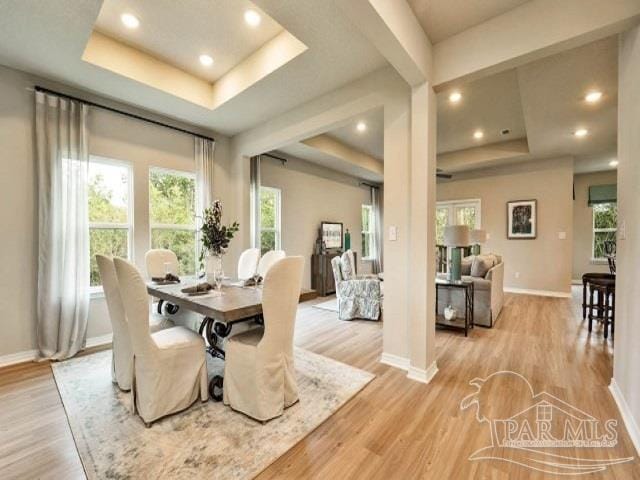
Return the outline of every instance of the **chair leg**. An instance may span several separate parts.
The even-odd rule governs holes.
[[[584,279],[583,281],[582,296],[582,316],[583,320],[585,320],[587,311],[586,298],[587,283]]]
[[[588,315],[588,331],[590,332],[592,331],[593,309],[594,289],[590,286],[589,290],[589,294]]]

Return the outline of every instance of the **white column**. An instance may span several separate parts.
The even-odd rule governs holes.
[[[638,451],[640,452],[640,378],[637,371],[640,360],[640,304],[637,300],[640,296],[640,187],[640,137],[637,132],[640,125],[640,26],[621,35],[619,49],[618,128],[618,226],[614,370],[614,377],[611,383],[611,390],[619,406],[628,431]]]
[[[384,297],[383,350],[381,362],[405,370],[409,368],[408,326],[409,271],[409,241],[410,237],[409,222],[410,184],[410,134],[411,122],[409,89],[405,88],[397,97],[388,100],[384,107],[384,227],[383,235],[384,253]]]
[[[408,376],[415,380],[428,383],[437,371],[435,356],[435,254],[436,152],[435,148],[436,136],[436,96],[428,82],[412,88],[411,99],[411,180],[410,213],[411,234],[410,236],[408,329],[410,361]]]

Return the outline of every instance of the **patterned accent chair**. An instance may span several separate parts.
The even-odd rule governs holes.
[[[356,277],[354,266],[352,262],[353,256],[346,252],[340,257],[334,257],[331,262],[336,286],[336,293],[338,304],[338,313],[341,320],[363,319],[376,320],[380,320],[382,297],[380,281],[375,278],[366,278]]]

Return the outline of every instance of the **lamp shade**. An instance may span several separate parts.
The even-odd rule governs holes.
[[[486,242],[487,238],[487,234],[485,230],[479,229],[475,229],[470,232],[470,238],[472,243],[477,244],[481,244]]]
[[[464,225],[453,225],[449,226],[446,226],[444,230],[444,244],[449,247],[464,247],[469,245],[470,241],[469,234],[470,230],[468,226]]]

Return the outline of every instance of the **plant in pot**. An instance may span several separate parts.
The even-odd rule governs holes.
[[[203,224],[201,228],[202,244],[203,247],[201,252],[200,259],[201,266],[204,263],[207,282],[219,289],[223,278],[222,257],[225,254],[230,242],[239,229],[239,223],[234,221],[231,225],[222,225],[222,205],[220,200],[215,200],[212,205],[204,210]]]

